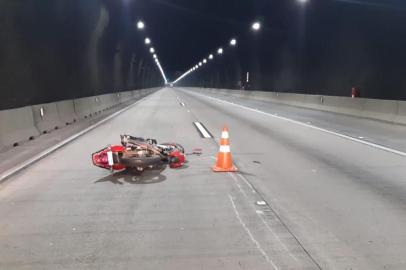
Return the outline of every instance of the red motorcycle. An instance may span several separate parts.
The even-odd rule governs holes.
[[[145,139],[128,135],[121,135],[121,145],[115,145],[109,146],[93,154],[92,155],[93,165],[113,171],[118,171],[126,169],[133,170],[140,173],[147,169],[159,169],[168,164],[170,168],[179,168],[183,166],[186,161],[184,148],[180,144],[174,143],[166,143],[158,144],[156,140],[152,139]]]

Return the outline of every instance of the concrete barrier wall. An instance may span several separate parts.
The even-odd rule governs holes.
[[[43,104],[31,106],[34,120],[34,123],[36,127],[40,132],[41,133],[47,133],[52,130],[60,128],[62,124],[60,120],[56,103],[51,103],[47,104]]]
[[[198,92],[214,93],[226,96],[233,96],[247,99],[265,101],[292,106],[343,114],[353,116],[389,122],[397,124],[406,124],[406,101],[384,100],[345,97],[331,96],[311,95],[260,91],[248,91],[240,90],[218,89],[187,88],[189,89]]]
[[[0,148],[11,146],[16,143],[19,143],[23,141],[26,141],[33,137],[39,136],[39,132],[35,126],[31,107],[24,107],[22,108],[7,110],[0,111]]]
[[[398,102],[398,112],[396,116],[395,121],[396,123],[400,123],[406,125],[406,102]]]
[[[94,109],[93,100],[97,97],[87,97],[83,98],[75,99],[74,102],[75,111],[79,118],[79,119],[83,119],[88,117],[90,114],[94,113]]]
[[[65,101],[62,101],[56,102],[56,104],[58,112],[58,116],[61,122],[61,125],[68,125],[72,124],[77,121],[78,116],[77,116],[75,112],[75,108],[73,100],[69,100]]]
[[[72,124],[78,121],[88,120],[103,113],[113,110],[119,106],[130,102],[135,99],[157,91],[160,88],[153,88],[149,89],[144,89],[82,98],[72,100],[68,100],[45,104],[40,104],[14,109],[0,111],[0,150],[21,144],[27,141],[34,139],[42,134],[48,133],[52,131]]]

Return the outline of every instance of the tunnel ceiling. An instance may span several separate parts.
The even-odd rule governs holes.
[[[223,0],[48,0],[39,1],[27,0],[16,1],[0,0],[0,109],[71,98],[164,85],[161,75],[144,42],[145,37],[150,37],[169,80],[172,81],[221,46],[226,49],[223,56],[182,81],[181,85],[221,88],[237,88],[333,95],[348,95],[351,87],[359,87],[363,97],[398,99],[406,99],[405,59],[406,55],[406,2],[402,0]],[[257,34],[249,28],[254,20],[261,22],[262,28]],[[233,50],[229,48],[228,41],[235,36],[239,42]],[[138,31],[135,24],[139,20],[143,20],[146,26],[143,31]],[[250,80],[246,83],[247,72]]]
[[[197,0],[137,0],[134,7],[141,18],[145,19],[151,25],[150,29],[161,55],[163,65],[172,79],[221,46],[226,47],[232,37],[241,38],[244,46],[240,46],[235,58],[254,57],[260,58],[266,56],[269,63],[273,60],[270,52],[265,52],[274,48],[275,43],[280,43],[283,48],[278,48],[277,54],[288,54],[289,50],[304,49],[303,54],[310,54],[315,58],[327,57],[319,54],[314,43],[326,43],[322,46],[331,46],[330,42],[335,42],[337,46],[345,47],[344,50],[350,50],[354,48],[353,57],[357,57],[357,50],[375,50],[367,45],[375,41],[376,55],[381,51],[390,51],[392,47],[390,40],[400,39],[404,43],[404,37],[398,36],[405,32],[406,5],[405,1],[397,0],[382,1],[378,0],[310,0],[304,5],[298,0],[223,0],[219,1]],[[259,41],[250,31],[251,23],[255,20],[260,20],[264,28]],[[265,51],[263,55],[252,55],[252,50]],[[380,36],[374,31],[384,31],[391,36]],[[256,48],[244,43],[260,43],[261,48]],[[382,44],[382,39],[387,39],[388,44]],[[354,43],[354,47],[344,45]],[[366,72],[373,68],[371,62],[371,67],[367,68]]]

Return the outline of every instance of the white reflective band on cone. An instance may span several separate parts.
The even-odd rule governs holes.
[[[230,146],[228,145],[221,145],[220,148],[220,152],[227,153],[231,152],[230,151]]]
[[[227,131],[223,131],[221,137],[223,139],[229,139],[229,133]]]

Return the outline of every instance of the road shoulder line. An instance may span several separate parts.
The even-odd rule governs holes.
[[[199,96],[200,96],[220,102],[231,105],[241,108],[268,116],[278,119],[283,120],[299,125],[333,135],[355,142],[359,143],[381,150],[402,156],[406,158],[406,152],[405,152],[381,145],[366,141],[350,136],[322,128],[313,125],[288,118],[273,114],[262,111],[242,105],[230,102],[218,98],[196,93],[192,93]]]

